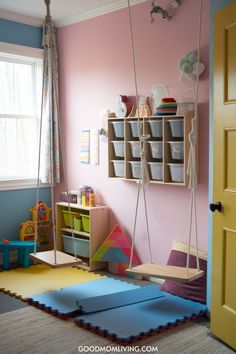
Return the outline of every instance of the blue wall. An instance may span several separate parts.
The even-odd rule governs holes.
[[[4,239],[13,240],[18,239],[19,231],[19,225],[23,222],[27,220],[31,220],[31,215],[29,209],[33,207],[36,203],[36,189],[20,189],[22,190],[2,191],[0,193],[0,226],[0,240]],[[40,191],[40,199],[49,205],[51,204],[50,199],[50,193],[49,188],[42,188]]]
[[[18,238],[19,228],[19,224],[30,218],[29,209],[35,205],[36,201],[36,193],[35,189],[21,189],[23,190],[0,191],[0,239],[6,239],[13,240]],[[42,28],[22,24],[11,21],[0,19],[0,41],[15,44],[37,48],[41,48],[42,38]],[[40,199],[50,205],[50,191],[47,187],[40,190]]]
[[[41,48],[42,46],[42,28],[36,27],[29,25],[18,23],[16,22],[3,19],[0,18],[0,41],[15,44],[32,47],[37,48]]]
[[[210,128],[209,130],[210,134],[209,139],[209,155],[210,153],[209,160],[209,202],[213,202],[213,134],[214,120],[213,99],[214,95],[213,88],[213,47],[214,35],[213,31],[214,17],[214,13],[222,8],[229,3],[236,0],[211,0],[210,19]],[[212,262],[212,214],[209,213],[209,227],[208,250],[208,278],[207,285],[208,283],[207,298],[207,305],[210,310],[211,304],[211,290]]]

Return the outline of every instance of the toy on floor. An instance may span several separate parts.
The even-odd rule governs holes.
[[[20,224],[20,239],[21,241],[25,241],[34,240],[35,230],[34,222],[29,220],[25,222]]]
[[[34,241],[35,236],[35,232],[36,220],[37,222],[38,237],[39,247],[40,250],[46,250],[51,248],[51,208],[41,201],[33,207],[30,211],[31,212],[32,220],[28,220],[20,224],[20,228],[19,239],[22,241]]]
[[[116,225],[93,257],[91,262],[99,261],[108,262],[108,268],[110,272],[114,274],[125,275],[125,271],[128,267],[131,251],[131,246],[129,241],[127,237],[119,225]],[[134,251],[133,260],[133,264],[136,265],[140,264],[140,260]]]
[[[48,207],[47,204],[46,204],[41,201],[37,204],[31,209],[30,210],[32,214],[32,220],[35,221],[37,217],[37,221],[40,223],[44,222],[45,223],[50,223],[50,220],[51,208]]]

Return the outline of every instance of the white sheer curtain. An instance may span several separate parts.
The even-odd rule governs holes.
[[[37,174],[37,130],[39,118],[39,102],[37,102],[37,89],[36,80],[39,85],[40,77],[36,62],[30,61],[25,61],[21,59],[7,57],[0,56],[0,148],[0,180],[27,179],[36,178]]]

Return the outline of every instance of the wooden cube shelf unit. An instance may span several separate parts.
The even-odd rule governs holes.
[[[150,183],[164,184],[186,186],[188,185],[189,177],[187,174],[188,160],[190,146],[189,141],[189,136],[192,126],[191,122],[194,115],[194,111],[188,111],[184,115],[166,116],[153,116],[142,118],[141,117],[138,124],[138,118],[108,118],[108,169],[110,178],[118,178],[131,181],[136,181],[139,179],[140,165],[140,152],[139,131],[143,132],[148,135],[146,154],[150,179]],[[141,126],[138,132],[137,126]]]
[[[74,251],[76,251],[77,257],[83,261],[78,263],[78,267],[91,271],[99,269],[106,268],[106,263],[100,262],[92,262],[91,259],[108,235],[108,207],[104,206],[99,206],[93,207],[78,205],[80,204],[70,203],[70,214],[69,211],[69,207],[67,202],[56,203],[56,228],[57,250],[74,255]],[[81,225],[81,230],[77,221],[82,217],[87,225]]]

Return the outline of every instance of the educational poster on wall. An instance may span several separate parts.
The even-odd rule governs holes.
[[[91,163],[90,162],[90,130],[88,129],[82,129],[80,133],[80,163],[87,164]]]
[[[90,131],[90,163],[94,165],[99,165],[99,133],[97,129],[93,129],[91,130]]]

